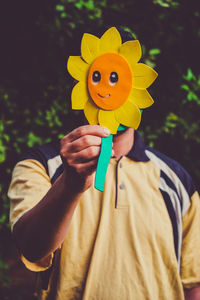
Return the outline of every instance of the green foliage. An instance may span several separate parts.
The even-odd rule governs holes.
[[[187,73],[186,75],[183,75],[184,80],[185,78],[186,83],[182,84],[181,87],[181,88],[187,92],[186,98],[183,101],[183,103],[191,102],[192,101],[196,102],[197,105],[200,105],[200,74],[196,79],[196,76],[195,76],[190,68],[188,68]]]
[[[200,140],[200,120],[198,116],[200,111],[200,75],[195,76],[191,68],[188,68],[186,74],[182,74],[183,82],[180,87],[184,92],[182,95],[178,110],[174,112],[168,112],[165,117],[164,121],[161,127],[155,129],[152,134],[152,129],[149,125],[145,129],[145,135],[149,142],[149,145],[153,147],[158,145],[161,151],[168,153],[177,160],[180,161],[180,157],[187,168],[193,176],[193,178],[199,183],[200,175],[200,162],[199,158]],[[163,147],[162,145],[163,140]]]
[[[159,6],[167,8],[171,7],[175,7],[179,6],[179,5],[178,1],[168,0],[154,0],[153,3],[156,4],[161,5]]]

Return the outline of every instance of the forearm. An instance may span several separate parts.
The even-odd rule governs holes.
[[[39,203],[20,218],[14,226],[13,231],[13,235],[20,250],[25,257],[31,261],[35,261],[46,256],[56,250],[62,243],[66,235],[75,209],[81,194],[81,192],[72,188],[67,182],[66,176],[62,174],[45,196]]]
[[[56,250],[62,243],[67,233],[74,211],[82,193],[88,189],[92,184],[92,178],[97,164],[97,160],[100,152],[101,138],[109,135],[110,133],[106,128],[96,125],[85,125],[74,130],[63,138],[61,142],[60,154],[63,161],[64,172],[57,180],[49,191],[39,203],[23,215],[14,225],[13,232],[14,237],[23,255],[31,261],[36,261],[46,256]]]

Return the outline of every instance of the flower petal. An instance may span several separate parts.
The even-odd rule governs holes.
[[[82,57],[88,64],[92,63],[92,62],[97,56],[99,52],[99,49],[100,39],[93,35],[86,33],[83,36],[81,43],[81,53]]]
[[[140,123],[141,119],[141,114],[139,109],[136,104],[129,102],[131,101],[126,101],[125,104],[118,109],[114,111],[115,113],[116,118],[119,123],[128,127],[133,127],[131,128],[137,129]]]
[[[139,108],[144,109],[142,108],[146,108],[150,106],[154,103],[154,101],[151,96],[146,89],[143,90],[139,89],[135,89],[133,88],[129,96],[128,100],[132,103],[133,103],[137,104]]]
[[[81,81],[82,82],[78,82],[74,87],[72,91],[71,97],[72,105],[72,109],[76,109],[79,110],[84,109],[85,104],[88,99],[88,96],[87,87],[85,83]]]
[[[67,63],[67,67],[68,71],[72,77],[78,80],[79,81],[85,81],[87,76],[88,68],[89,70],[89,65],[83,61],[81,57],[79,56],[70,56]]]
[[[93,102],[91,99],[88,99],[88,100],[85,105],[84,108],[84,112],[85,116],[88,121],[90,125],[94,125],[98,124],[98,113],[99,109],[98,108]]]
[[[106,31],[100,39],[100,54],[102,54],[108,52],[113,52],[118,53],[119,47],[120,47],[122,42],[120,34],[116,28],[115,27],[111,27]]]
[[[132,67],[133,75],[133,87],[139,89],[143,89],[147,88],[151,85],[158,75],[157,72],[153,70],[153,69],[146,65],[141,63],[139,63]]]
[[[101,110],[100,108],[98,116],[99,124],[106,127],[110,130],[111,134],[115,134],[116,133],[119,126],[119,122],[117,121],[115,116],[114,111],[109,111]]]
[[[119,54],[120,54],[125,57],[131,66],[133,66],[140,60],[142,53],[140,44],[138,40],[134,40],[136,41],[128,41],[123,44],[122,45],[119,50]]]

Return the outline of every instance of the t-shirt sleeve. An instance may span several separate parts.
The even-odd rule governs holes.
[[[49,177],[43,165],[39,161],[30,159],[27,159],[22,161],[18,162],[13,171],[11,183],[8,192],[8,196],[10,199],[10,216],[11,230],[13,230],[13,226],[19,219],[26,212],[35,206],[45,195],[51,187],[51,182]],[[50,256],[44,258],[39,261],[34,263],[30,262],[24,257],[22,255],[22,260],[25,265],[29,269],[33,271],[41,271],[49,268],[51,264],[53,255],[48,255]]]
[[[195,192],[191,198],[191,203],[190,207],[187,212],[183,217],[183,236],[181,256],[181,277],[184,288],[192,288],[200,285],[200,198],[198,192]]]

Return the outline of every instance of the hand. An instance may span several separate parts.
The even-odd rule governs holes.
[[[101,138],[109,135],[110,133],[108,129],[104,127],[97,125],[86,125],[77,128],[67,135],[61,140],[61,145],[60,154],[63,161],[64,168],[64,172],[63,174],[68,185],[70,189],[74,189],[74,191],[84,191],[90,187],[92,183],[92,176],[97,167],[98,157],[100,153]]]

